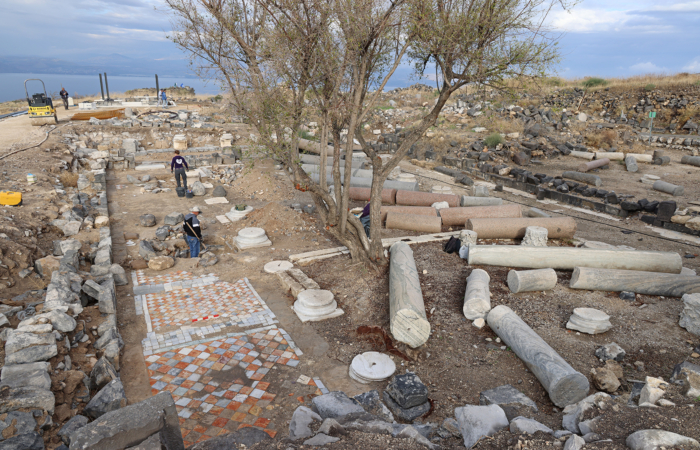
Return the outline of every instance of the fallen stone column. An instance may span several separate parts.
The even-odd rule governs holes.
[[[404,182],[392,180],[386,180],[383,185],[383,189],[392,189],[412,191],[418,191],[418,182]],[[371,188],[372,183],[372,179],[370,178],[351,177],[351,181],[350,186],[352,187]],[[312,173],[308,176],[315,182],[319,182],[319,173]],[[329,186],[333,184],[334,182],[332,175],[328,173],[327,178]],[[344,179],[341,177],[341,184],[344,184]]]
[[[430,324],[427,319],[418,273],[416,268],[412,250],[406,242],[397,242],[390,247],[389,297],[390,311],[390,330],[395,339],[408,345],[413,348],[419,347],[427,342],[430,334]]]
[[[442,229],[442,222],[440,217],[433,217],[425,215],[418,215],[406,214],[395,212],[388,212],[386,220],[386,229],[396,229],[429,233],[440,233]]]
[[[613,269],[642,271],[679,274],[682,269],[682,261],[679,254],[670,252],[617,250],[562,247],[527,247],[507,245],[494,246],[490,245],[469,245],[467,259],[469,265],[487,265],[537,269],[546,268],[572,270],[576,267],[588,267],[604,269]]]
[[[315,155],[301,154],[300,159],[302,164],[307,164],[320,165],[320,156]],[[356,159],[352,159],[352,168],[355,169],[364,168],[365,164],[364,160]],[[331,174],[333,162],[333,158],[329,157],[326,162],[328,169]],[[340,167],[344,168],[345,161],[341,159],[340,162]]]
[[[570,217],[561,217],[559,218],[505,218],[501,219],[481,218],[469,219],[466,224],[466,229],[475,231],[480,239],[521,239],[525,236],[527,227],[534,226],[545,228],[547,229],[549,239],[572,239],[576,231],[576,221]]]
[[[457,226],[464,227],[467,220],[474,218],[517,218],[522,217],[522,210],[520,205],[514,204],[505,204],[507,205],[472,207],[464,207],[444,209],[440,212],[444,226]]]
[[[671,160],[669,156],[661,156],[657,158],[656,157],[653,161],[653,164],[658,165],[669,165],[671,162]]]
[[[578,172],[587,172],[590,170],[602,167],[610,163],[610,158],[603,158],[601,159],[597,159],[587,163],[582,164],[578,166]]]
[[[507,306],[501,305],[496,307],[488,314],[487,321],[492,330],[504,341],[535,375],[548,393],[550,398],[555,405],[561,408],[580,401],[587,396],[590,388],[588,380],[584,375],[576,371],[553,349],[534,331]]]
[[[353,200],[362,201],[370,201],[371,188],[367,188],[351,187],[349,190],[349,198]],[[399,192],[395,189],[383,189],[381,193],[381,197],[382,203],[394,205],[396,202],[396,193]]]
[[[574,157],[590,160],[591,160],[595,157],[595,153],[591,152],[571,151],[570,155]]]
[[[684,164],[700,167],[700,156],[694,156],[686,155],[681,158],[681,163]]]
[[[662,192],[675,196],[681,196],[684,192],[684,187],[675,185],[660,180],[656,180],[652,186],[653,189]]]
[[[633,172],[633,173],[638,171],[637,159],[630,155],[625,156],[625,162],[626,168],[628,172]]]
[[[606,270],[584,267],[575,267],[570,283],[570,288],[575,289],[610,291],[618,292],[627,291],[645,295],[654,295],[670,297],[681,297],[685,294],[694,293],[700,293],[700,277],[696,276],[680,275],[663,273],[623,270]]]
[[[491,308],[489,284],[490,280],[489,274],[485,271],[481,269],[474,269],[467,279],[467,283],[463,307],[463,312],[466,318],[472,321],[481,318],[485,318]]]
[[[591,174],[571,171],[567,171],[562,174],[562,178],[566,178],[574,180],[580,182],[592,185],[599,187],[602,185],[602,181],[599,176]]]
[[[427,207],[403,206],[382,206],[380,210],[381,212],[381,221],[385,222],[389,212],[405,214],[438,217],[437,210],[434,208],[429,206]]]
[[[481,206],[493,206],[502,205],[503,203],[502,198],[492,197],[477,197],[465,196],[461,196],[460,206],[464,207]]]
[[[450,194],[438,194],[413,191],[408,191],[398,190],[396,196],[396,202],[398,205],[415,206],[429,206],[437,202],[447,202],[451,208],[458,207],[460,203],[460,198],[458,195]]]
[[[602,158],[606,158],[610,160],[611,161],[620,161],[624,160],[625,155],[621,152],[595,152],[596,158],[597,159]]]
[[[507,278],[507,283],[510,290],[514,293],[551,290],[557,285],[557,276],[554,269],[547,269],[541,269],[525,271],[517,271],[513,270],[509,271]]]
[[[316,154],[320,154],[322,147],[320,143],[313,141],[305,139],[299,139],[298,147],[301,150]],[[327,145],[325,147],[328,156],[333,156],[334,152],[333,146]],[[361,151],[362,149],[360,145],[354,144],[353,150]],[[345,150],[344,143],[341,152]]]
[[[357,169],[352,173],[353,177],[364,178],[370,178],[370,180],[373,176],[373,171],[368,169]]]
[[[627,152],[626,157],[630,157],[628,156],[634,157],[637,162],[651,163],[653,160],[653,155],[641,154],[632,153],[628,153]]]

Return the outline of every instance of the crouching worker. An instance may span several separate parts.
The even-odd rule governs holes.
[[[185,216],[183,226],[185,233],[185,238],[190,250],[190,257],[195,258],[199,256],[200,250],[200,245],[202,237],[200,223],[197,216],[202,212],[196,205],[190,209],[191,213]]]

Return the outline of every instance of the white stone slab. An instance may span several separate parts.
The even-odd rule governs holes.
[[[216,218],[220,223],[225,224],[231,223],[231,221],[224,215],[217,215]]]
[[[209,183],[202,183],[204,187],[209,189],[213,188],[213,184]],[[228,203],[227,201],[226,203]]]
[[[293,268],[293,264],[288,261],[272,261],[264,265],[264,271],[268,273],[272,273],[283,272]]]
[[[140,171],[145,171],[154,170],[165,169],[165,165],[163,164],[141,164],[135,168],[135,170]]]
[[[227,204],[230,202],[224,197],[212,197],[214,198],[205,199],[205,203],[210,205],[217,204]]]

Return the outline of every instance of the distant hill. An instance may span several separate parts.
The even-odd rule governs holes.
[[[112,54],[108,55],[101,55],[85,59],[79,63],[54,58],[16,56],[0,56],[0,73],[23,73],[81,75],[92,75],[105,72],[109,75],[130,76],[150,76],[156,73],[160,76],[192,76],[186,60],[158,60],[139,58],[132,58],[119,54]]]

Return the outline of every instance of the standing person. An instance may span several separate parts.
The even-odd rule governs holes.
[[[200,223],[197,216],[202,212],[196,205],[190,209],[191,213],[185,216],[184,219],[183,227],[186,234],[185,238],[190,250],[190,257],[195,258],[199,256],[200,250],[200,244],[202,237]]]
[[[163,108],[167,107],[167,99],[166,90],[164,89],[162,89],[161,96],[162,104]]]
[[[68,110],[68,99],[69,95],[67,91],[66,91],[64,87],[63,86],[60,92],[60,95],[62,99],[65,109],[66,110]]]
[[[174,154],[175,154],[171,162],[171,173],[174,173],[178,189],[181,185],[181,178],[184,185],[185,192],[187,189],[187,181],[186,170],[190,170],[184,157],[180,155],[180,151],[175,149]]]

